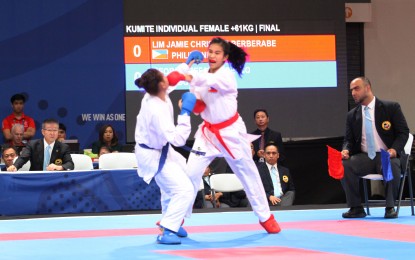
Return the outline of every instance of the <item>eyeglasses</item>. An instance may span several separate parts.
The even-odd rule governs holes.
[[[9,158],[9,157],[13,158],[17,156],[16,155],[15,153],[10,153],[12,154],[6,154],[2,155],[5,157],[3,158]]]
[[[58,129],[42,129],[48,132],[54,132],[52,133],[58,132]]]

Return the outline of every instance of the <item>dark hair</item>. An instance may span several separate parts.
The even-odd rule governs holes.
[[[257,113],[260,112],[264,112],[268,118],[269,116],[269,115],[266,109],[260,108],[261,109],[256,109],[254,112],[254,118],[255,118]]]
[[[270,141],[265,145],[264,150],[265,151],[267,147],[271,146],[275,146],[277,149],[278,151],[279,149],[277,145],[274,141]]]
[[[109,147],[105,145],[104,145],[100,147],[98,152],[100,153],[102,149],[107,150],[110,154],[112,151],[113,150]]]
[[[55,119],[51,118],[47,119],[45,119],[42,124],[42,129],[44,129],[46,123],[47,124],[58,124],[59,126],[59,122]]]
[[[103,125],[100,129],[99,134],[99,141],[102,143],[104,143],[104,139],[103,136],[105,132],[105,131],[109,126],[112,129],[113,133],[113,139],[111,141],[111,146],[117,145],[118,143],[118,138],[116,133],[112,125],[108,124],[107,125]]]
[[[18,155],[18,151],[17,151],[16,147],[12,146],[14,145],[7,144],[3,144],[1,148],[2,150],[1,152],[3,156],[4,151],[8,149],[13,149],[16,154],[17,155]]]
[[[220,44],[224,51],[224,55],[228,55],[228,61],[231,65],[238,73],[239,76],[241,76],[246,61],[246,57],[248,54],[241,48],[232,43],[227,41],[222,38],[218,37],[216,37],[211,40],[209,46],[213,44]]]
[[[360,79],[363,81],[364,85],[370,85],[371,87],[371,82],[370,81],[367,77],[361,76],[357,78]]]
[[[150,94],[151,95],[157,95],[159,91],[159,83],[163,81],[163,76],[161,72],[160,71],[156,69],[151,68],[149,69],[143,73],[141,77],[136,79],[135,81],[135,85],[136,85],[140,88],[144,88],[146,92]]]
[[[65,130],[63,131],[66,132],[66,127],[63,123],[59,123],[59,129]]]
[[[23,101],[24,104],[26,101],[26,99],[24,95],[20,94],[14,94],[11,98],[10,100],[13,105],[14,101],[18,100],[21,101],[19,100]]]

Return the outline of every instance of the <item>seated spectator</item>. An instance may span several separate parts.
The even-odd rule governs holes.
[[[118,138],[116,134],[116,133],[111,125],[105,125],[100,129],[99,134],[99,140],[93,143],[92,146],[92,153],[97,154],[99,153],[99,149],[103,146],[106,146],[110,148],[112,152],[119,151],[123,150],[122,149],[122,145],[118,143]]]
[[[10,146],[14,146],[17,152],[17,155],[19,155],[22,150],[26,145],[27,141],[25,140],[23,140],[24,132],[24,126],[20,124],[15,124],[11,129],[11,135],[12,139],[9,142]]]
[[[102,146],[99,151],[98,155],[98,159],[102,154],[107,154],[112,152],[110,148],[106,146]]]
[[[207,167],[203,177],[205,188],[205,198],[209,200],[211,199],[211,192],[209,182],[209,178],[211,174],[232,173],[233,172],[223,157],[218,157],[213,160],[211,164]],[[219,199],[219,204],[223,206],[220,207],[245,207],[249,206],[249,204],[245,191],[237,191],[235,192],[218,192],[217,198]],[[201,200],[202,196],[201,190],[199,191],[196,198],[195,204],[194,208],[201,208],[203,201]],[[205,203],[210,207],[210,203]]]
[[[70,149],[68,145],[57,141],[59,124],[55,119],[46,119],[42,124],[42,134],[45,138],[29,141],[25,149],[23,149],[20,155],[12,165],[7,168],[7,171],[16,171],[22,167],[29,159],[31,164],[30,171],[50,171],[73,170],[74,166],[70,153]]]
[[[6,171],[8,167],[12,165],[14,160],[17,156],[17,150],[13,146],[6,144],[2,146],[2,158],[4,162],[5,166],[1,168],[1,171]]]
[[[277,161],[279,157],[278,147],[273,141],[265,145],[265,151],[264,155],[265,161],[264,163],[258,163],[257,165],[264,187],[266,195],[270,205],[284,206],[288,206],[293,205],[294,200],[295,196],[295,189],[293,181],[288,168],[278,165]]]
[[[274,142],[278,146],[280,154],[278,162],[282,166],[285,158],[284,146],[283,145],[282,136],[280,132],[272,130],[268,127],[269,123],[269,116],[267,110],[263,109],[258,109],[254,111],[254,117],[257,128],[252,134],[257,135],[261,135],[261,137],[253,141],[255,152],[254,158],[253,158],[255,162],[264,162],[264,148],[266,144],[270,142]]]
[[[61,142],[65,140],[66,140],[66,127],[63,123],[59,123],[58,138],[57,140]]]
[[[5,141],[9,141],[12,139],[11,132],[12,127],[16,124],[20,124],[24,126],[24,133],[23,140],[29,140],[35,135],[36,129],[34,120],[30,117],[24,114],[23,109],[24,111],[24,106],[26,99],[22,94],[16,94],[11,97],[12,113],[8,116],[2,121],[2,129]]]
[[[249,206],[249,202],[246,196],[246,195],[245,191],[241,190],[243,191],[229,192],[224,192],[223,194],[220,198],[221,203],[225,203],[231,207],[245,207]],[[223,157],[216,157],[209,166],[212,174],[229,173],[233,173],[232,169],[229,166],[226,161]]]
[[[102,146],[99,150],[98,156],[98,160],[101,156],[101,155],[110,153],[112,152],[110,148],[106,146]],[[99,164],[94,164],[94,169],[99,169]]]
[[[211,172],[211,168],[207,167],[202,178],[204,185],[204,199],[202,191],[199,191],[197,194],[194,205],[194,208],[203,208],[203,204],[205,204],[206,208],[229,208],[229,205],[226,204],[221,202],[221,198],[224,194],[221,192],[216,192],[215,194],[215,198],[212,197],[212,192],[210,186],[209,179]]]

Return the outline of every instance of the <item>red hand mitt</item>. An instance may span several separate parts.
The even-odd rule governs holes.
[[[335,179],[342,179],[344,175],[344,168],[342,163],[342,159],[341,152],[340,152],[333,148],[327,145],[328,151],[328,169],[329,175]]]
[[[199,114],[205,110],[206,106],[206,105],[202,100],[198,99],[197,98],[196,103],[193,109],[193,113]]]
[[[176,71],[172,71],[171,73],[167,75],[168,83],[169,81],[169,86],[173,86],[177,85],[178,82],[184,80],[185,80],[185,76],[182,74]]]

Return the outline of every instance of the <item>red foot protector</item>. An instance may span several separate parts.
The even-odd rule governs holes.
[[[267,221],[263,222],[260,222],[260,223],[267,232],[271,234],[279,233],[281,230],[281,229],[275,219],[273,214],[272,213],[270,217]]]
[[[171,73],[167,75],[168,83],[169,81],[169,86],[173,86],[177,85],[179,81],[185,80],[185,79],[184,75],[176,71],[172,71]]]

